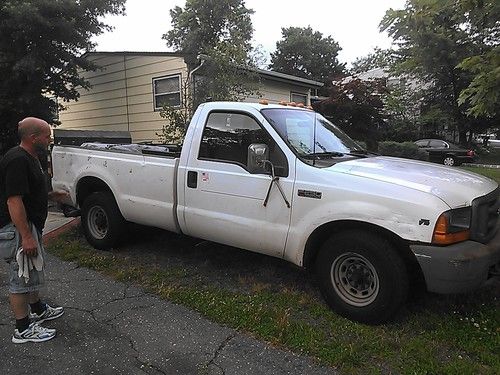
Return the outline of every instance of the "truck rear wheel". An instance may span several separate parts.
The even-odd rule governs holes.
[[[95,192],[88,196],[85,200],[82,207],[82,224],[85,236],[88,242],[94,247],[100,249],[108,249],[113,247],[119,243],[124,233],[125,221],[117,205],[112,193],[108,192]]]
[[[404,261],[390,242],[383,238],[374,234],[358,230],[353,230],[336,234],[326,241],[323,245],[316,261],[316,270],[319,278],[321,291],[327,303],[339,314],[353,320],[370,324],[381,324],[392,318],[405,301],[408,293],[408,274]]]

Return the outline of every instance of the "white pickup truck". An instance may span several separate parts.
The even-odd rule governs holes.
[[[97,248],[108,248],[116,245],[127,221],[156,227],[285,259],[297,265],[314,269],[317,273],[322,293],[328,304],[342,315],[361,322],[376,324],[389,320],[405,301],[411,280],[420,277],[430,292],[455,293],[478,288],[489,278],[499,276],[500,249],[499,186],[493,180],[469,172],[425,162],[378,156],[368,153],[321,115],[311,110],[288,106],[247,103],[213,102],[200,105],[190,123],[182,148],[140,145],[85,144],[79,147],[56,145],[53,150],[54,188],[69,190],[74,205],[81,207],[83,228],[88,241]]]

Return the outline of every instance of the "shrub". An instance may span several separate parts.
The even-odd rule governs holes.
[[[367,149],[367,145],[365,141],[361,141],[358,140],[354,141],[364,149],[366,150]]]
[[[420,160],[427,160],[427,153],[419,148],[412,142],[402,142],[402,143],[390,141],[386,141],[378,143],[378,153],[382,155],[413,159]]]

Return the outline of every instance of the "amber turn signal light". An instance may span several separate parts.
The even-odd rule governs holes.
[[[451,232],[450,230],[449,219],[446,214],[442,214],[438,219],[435,226],[432,242],[439,245],[447,245],[468,240],[470,236],[470,232],[468,229],[464,230]]]

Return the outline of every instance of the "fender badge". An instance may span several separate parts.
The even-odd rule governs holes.
[[[299,197],[303,197],[317,199],[321,199],[322,197],[322,193],[317,191],[313,191],[300,189],[298,191],[298,195]]]
[[[422,225],[429,226],[430,222],[430,220],[426,219],[420,219],[419,224],[420,225]]]

